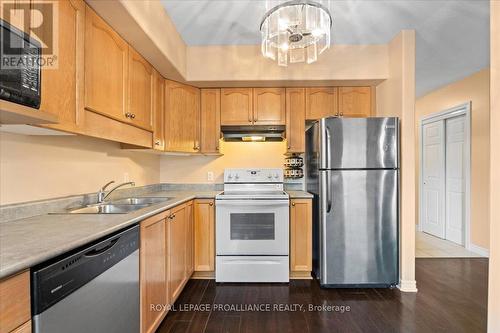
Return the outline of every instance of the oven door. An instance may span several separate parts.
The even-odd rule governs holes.
[[[289,251],[289,200],[216,200],[216,251],[217,255],[288,255]]]

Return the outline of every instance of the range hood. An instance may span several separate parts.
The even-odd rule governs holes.
[[[271,141],[283,141],[284,137],[285,127],[284,125],[254,125],[252,126],[221,126],[221,132],[223,133],[223,137],[225,141],[234,141],[254,142]]]

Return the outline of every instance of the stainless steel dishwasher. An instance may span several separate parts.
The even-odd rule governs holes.
[[[32,269],[31,284],[33,323],[33,333],[86,333],[90,332],[99,333],[138,333],[140,325],[139,292],[139,226],[134,226],[87,247],[82,248],[67,256],[60,257]]]

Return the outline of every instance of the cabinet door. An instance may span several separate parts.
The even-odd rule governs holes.
[[[153,96],[154,78],[152,66],[137,52],[133,48],[129,46],[129,89],[128,94],[129,98],[128,109],[125,115],[131,124],[148,130],[152,130]]]
[[[372,87],[338,87],[339,97],[339,115],[349,117],[368,117],[371,115],[372,107]]]
[[[168,232],[169,237],[168,241],[169,255],[169,286],[170,302],[174,303],[181,292],[184,284],[186,273],[186,228],[187,224],[185,222],[185,205],[181,205],[171,209],[171,214],[167,219],[169,231]]]
[[[214,271],[215,267],[215,218],[214,199],[204,199],[202,200],[195,200],[194,205],[194,271]]]
[[[7,333],[12,331],[31,319],[30,304],[30,271],[25,271],[12,276],[10,276],[0,280],[0,333]]]
[[[142,221],[140,225],[140,270],[141,292],[141,332],[144,333],[154,332],[163,318],[165,311],[156,311],[151,309],[150,305],[168,304],[167,294],[167,273],[166,222],[166,217],[171,214],[167,211]]]
[[[84,89],[83,90],[84,50],[85,12],[85,3],[81,0],[71,0],[69,1],[59,1],[58,6],[58,28],[55,37],[58,43],[57,62],[55,67],[47,66],[42,67],[42,92],[40,109],[58,116],[58,124],[42,126],[72,132],[76,132],[82,116]],[[43,6],[43,2],[37,1],[32,4],[32,8],[40,11],[43,15],[33,15],[31,22],[36,27],[40,26],[39,20],[49,16],[44,13],[52,7]],[[44,40],[46,35],[54,32],[37,29],[37,36]]]
[[[165,81],[161,75],[156,71],[154,71],[154,84],[153,123],[153,148],[157,150],[163,151],[165,147],[164,140],[164,127],[165,97]]]
[[[264,125],[285,125],[285,116],[286,112],[285,101],[285,88],[253,88],[253,120],[255,124]]]
[[[186,204],[185,212],[186,234],[186,241],[185,243],[186,249],[185,248],[186,255],[185,281],[189,280],[194,270],[194,227],[193,206],[193,202],[191,201]]]
[[[287,150],[288,153],[303,153],[305,150],[305,122],[306,118],[305,111],[305,88],[286,88],[286,128]]]
[[[312,203],[310,199],[293,199],[291,203],[290,212],[290,270],[295,271],[310,272],[312,269]]]
[[[219,153],[220,126],[220,89],[201,89],[201,153]]]
[[[166,100],[165,123],[165,141],[167,151],[197,153],[200,149],[199,140],[200,130],[199,132],[200,122],[200,89],[172,81],[166,80]]]
[[[118,120],[127,120],[125,116],[127,104],[128,66],[128,44],[102,19],[88,6],[86,6],[85,45],[85,108]]]
[[[306,119],[310,120],[314,120],[330,116],[338,116],[338,104],[337,88],[333,87],[317,87],[312,88],[306,88]]]
[[[252,88],[221,88],[221,125],[251,125],[253,122],[253,107]]]

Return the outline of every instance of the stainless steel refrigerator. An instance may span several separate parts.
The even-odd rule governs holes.
[[[322,287],[389,287],[398,284],[399,263],[399,118],[339,118],[331,117],[318,120],[306,132],[306,186],[308,191],[314,195],[313,204],[313,270]]]

